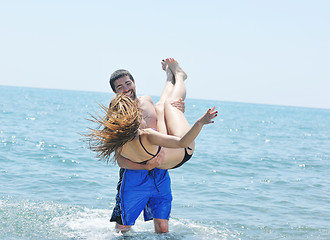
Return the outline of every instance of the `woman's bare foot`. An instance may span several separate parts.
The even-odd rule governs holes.
[[[162,69],[166,72],[167,76],[167,81],[171,82],[174,86],[175,83],[175,80],[172,72],[168,66],[168,64],[164,61],[166,60],[162,60],[161,65],[162,63]]]
[[[167,65],[170,70],[171,70],[174,76],[178,76],[177,75],[183,78],[183,80],[185,80],[187,79],[187,75],[179,65],[177,61],[174,59],[172,58],[168,58],[162,61],[162,65],[166,67],[165,68],[165,70]],[[163,65],[163,61],[165,64]]]

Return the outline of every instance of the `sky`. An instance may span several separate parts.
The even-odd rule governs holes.
[[[108,80],[111,73],[120,68],[129,70],[135,78],[138,95],[160,96],[167,75],[161,68],[160,60],[170,57],[175,58],[188,75],[186,82],[188,98],[279,105],[298,106],[330,109],[330,1],[326,0],[226,0],[207,0],[203,1],[187,0],[148,1],[74,0],[0,0],[0,85],[106,92],[111,92]]]

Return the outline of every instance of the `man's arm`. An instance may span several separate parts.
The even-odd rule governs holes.
[[[130,169],[135,170],[146,170],[144,164],[140,164],[133,162],[126,158],[120,155],[119,156],[117,159],[117,163],[120,168]]]
[[[136,170],[151,170],[157,167],[164,161],[165,155],[163,150],[161,150],[159,154],[157,156],[150,160],[145,164],[140,164],[132,161],[120,155],[119,156],[117,160],[117,163],[119,167],[127,169]]]

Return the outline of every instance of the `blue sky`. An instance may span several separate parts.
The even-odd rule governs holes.
[[[136,1],[32,0],[28,1],[10,0],[0,0],[0,65],[0,85],[20,86],[110,92],[108,78],[111,73],[119,68],[124,68],[130,71],[136,79],[137,94],[160,95],[166,75],[161,69],[161,58],[174,57],[188,74],[187,85],[187,98],[203,99],[325,108],[330,108],[330,1],[324,0],[309,1],[299,0],[255,1],[241,0],[225,1],[217,0],[195,1],[181,0],[156,1]]]

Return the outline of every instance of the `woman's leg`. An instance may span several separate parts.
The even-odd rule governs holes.
[[[168,96],[167,100],[172,100],[172,101],[180,99],[185,100],[186,94],[186,88],[184,82],[187,78],[187,75],[182,69],[179,65],[177,61],[171,58],[165,60],[165,63],[167,63],[169,69],[170,69],[174,76],[175,82],[174,86],[171,92]]]
[[[179,110],[171,105],[170,103],[175,100],[182,99],[184,100],[186,96],[186,89],[184,81],[187,77],[186,73],[182,70],[177,61],[173,59],[167,59],[166,61],[173,74],[175,79],[175,83],[174,88],[170,95],[169,95],[165,104],[165,118],[167,130],[168,134],[177,136],[181,137],[186,134],[186,132],[190,130],[190,126],[184,115],[184,113]]]
[[[164,103],[169,96],[170,96],[174,89],[175,80],[173,74],[171,70],[166,62],[166,60],[162,60],[161,65],[162,63],[162,68],[166,73],[167,77],[165,85],[159,100],[163,105]]]
[[[162,64],[162,69],[166,72],[167,76],[167,79],[162,93],[159,100],[155,105],[155,108],[157,116],[157,130],[162,133],[167,134],[168,134],[165,121],[165,107],[164,105],[169,96],[174,89],[174,78],[172,72],[168,67],[168,64],[167,64],[164,59],[161,64]]]
[[[185,86],[184,81],[187,77],[186,73],[181,69],[177,62],[173,59],[167,59],[166,61],[174,76],[175,82],[174,88],[167,98],[164,105],[165,109],[165,119],[167,131],[168,134],[180,137],[184,136],[191,128],[187,120],[184,115],[184,113],[177,108],[171,105],[171,102],[175,101],[181,98],[182,100],[185,99],[186,94],[186,90]],[[195,146],[195,142],[192,142],[187,149],[179,148],[174,149],[172,148],[164,148],[166,159],[159,168],[170,169],[176,166],[184,160],[185,152],[186,150],[190,156],[193,154]]]

